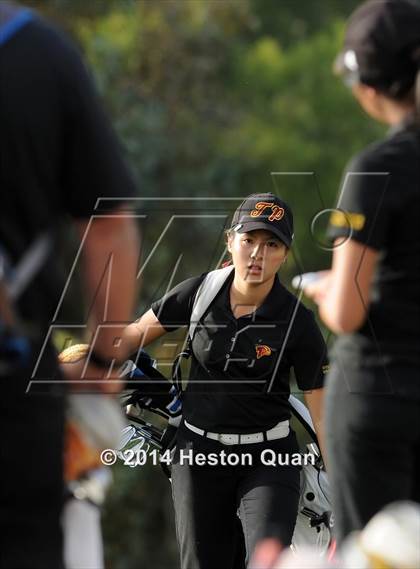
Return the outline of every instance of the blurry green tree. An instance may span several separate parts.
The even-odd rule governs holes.
[[[288,20],[300,21],[306,17],[309,28],[317,28],[311,19],[314,12],[313,2],[298,3],[299,9],[293,13],[293,3],[229,2],[195,1],[178,2],[148,2],[128,3],[96,19],[81,19],[75,28],[94,70],[106,102],[127,149],[129,159],[138,177],[142,197],[243,196],[256,191],[268,191],[275,187],[291,204],[295,212],[298,237],[294,262],[289,263],[289,273],[317,268],[325,257],[321,249],[315,246],[309,230],[312,217],[322,207],[333,207],[342,170],[348,157],[380,132],[380,128],[366,120],[344,87],[331,76],[331,66],[339,45],[343,25],[330,18],[339,12],[336,2],[326,4],[316,20],[319,31],[295,43],[291,34],[281,35]],[[177,237],[180,248],[185,250],[197,234],[197,225],[191,221]],[[272,20],[267,21],[263,6],[274,15],[280,29],[278,34],[273,34]],[[169,261],[165,254],[157,266],[156,276]],[[149,278],[145,280],[146,292],[157,278]],[[203,257],[210,254],[203,241]]]

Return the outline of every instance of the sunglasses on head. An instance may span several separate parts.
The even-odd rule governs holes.
[[[341,52],[334,61],[333,68],[333,72],[338,76],[340,76],[343,82],[346,86],[350,88],[354,86],[355,84],[360,83],[360,76],[359,67],[356,54],[352,49]]]

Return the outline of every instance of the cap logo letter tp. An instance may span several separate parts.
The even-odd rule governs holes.
[[[272,202],[257,202],[255,205],[255,209],[252,210],[250,214],[251,217],[257,217],[261,216],[264,211],[269,208],[273,211],[268,218],[269,221],[277,221],[282,219],[284,215],[284,208],[280,207]]]

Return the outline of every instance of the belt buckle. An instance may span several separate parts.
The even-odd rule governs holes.
[[[239,440],[240,436],[236,434],[233,434],[219,433],[217,438],[219,443],[226,445],[232,445],[239,444]],[[226,440],[225,441],[221,440],[225,437],[237,438],[236,439],[238,440],[230,440],[232,441]]]

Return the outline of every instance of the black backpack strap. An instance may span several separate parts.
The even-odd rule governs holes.
[[[191,340],[192,339],[188,338],[186,349],[185,349],[178,354],[175,359],[172,366],[172,371],[171,375],[173,384],[177,390],[180,395],[183,391],[182,378],[181,363],[183,359],[189,359],[191,355]]]

